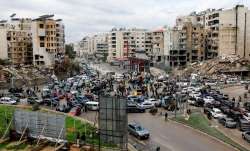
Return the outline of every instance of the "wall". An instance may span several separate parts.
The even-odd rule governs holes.
[[[8,55],[7,44],[7,29],[5,28],[1,28],[0,26],[0,59],[8,59]]]

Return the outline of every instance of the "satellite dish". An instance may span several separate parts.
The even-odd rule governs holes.
[[[16,13],[14,13],[9,17],[14,18],[12,17],[16,16]]]

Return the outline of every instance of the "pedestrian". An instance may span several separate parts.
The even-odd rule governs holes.
[[[156,149],[156,151],[160,151],[160,147],[158,146]]]
[[[239,98],[238,102],[241,102],[241,96],[239,96]]]
[[[168,121],[168,113],[166,111],[165,116],[165,121]]]

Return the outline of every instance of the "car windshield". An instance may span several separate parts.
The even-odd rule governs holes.
[[[143,131],[145,129],[143,127],[139,126],[137,126],[136,129],[136,131]]]

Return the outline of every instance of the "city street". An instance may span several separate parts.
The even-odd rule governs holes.
[[[129,142],[134,146],[143,151],[148,151],[155,147],[160,146],[162,151],[212,151],[234,151],[234,149],[215,140],[209,137],[184,126],[171,121],[165,121],[163,116],[157,115],[153,116],[149,113],[144,113],[140,114],[128,114],[128,122],[135,122],[139,123],[150,131],[150,139],[142,141],[132,136],[129,136]],[[89,112],[87,113],[83,113],[82,117],[92,121],[98,120],[96,112]]]

